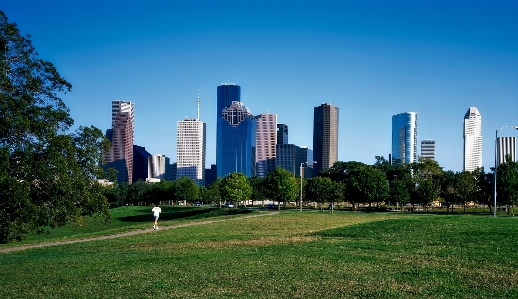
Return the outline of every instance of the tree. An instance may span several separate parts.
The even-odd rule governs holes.
[[[308,200],[311,199],[320,204],[321,209],[323,203],[333,203],[336,199],[340,199],[343,195],[342,184],[337,182],[333,182],[329,177],[316,177],[314,178],[308,179],[305,189],[305,193]]]
[[[490,210],[490,214],[494,213],[491,208],[494,203],[494,172],[486,173],[483,167],[476,170],[477,180],[478,192],[477,197],[477,201],[481,204],[488,206]],[[494,171],[494,168],[490,168],[493,170]]]
[[[247,177],[241,173],[232,173],[221,181],[220,186],[220,193],[223,200],[231,202],[235,202],[237,207],[238,202],[248,200],[252,194],[252,187],[251,187]]]
[[[266,196],[278,202],[278,208],[280,211],[280,203],[284,202],[285,209],[289,201],[296,201],[299,189],[298,182],[295,178],[294,174],[278,166],[275,170],[267,175],[264,181],[264,185]]]
[[[185,203],[188,202],[193,202],[197,200],[199,195],[199,189],[195,182],[191,179],[184,176],[174,181],[172,189],[173,196],[176,201],[181,201]]]
[[[360,192],[364,194],[364,198],[368,201],[370,209],[372,203],[376,203],[376,206],[379,207],[379,203],[385,200],[388,196],[389,190],[389,186],[387,181],[386,176],[381,170],[374,168],[368,165],[362,165],[359,169],[356,179],[353,183]]]
[[[476,198],[478,191],[477,183],[476,178],[476,174],[472,172],[468,171],[464,171],[459,173],[458,177],[455,183],[455,193],[457,197],[463,203],[464,209],[464,213],[466,213],[466,206],[467,202],[476,200]]]
[[[506,158],[506,162],[501,164],[497,168],[497,199],[501,204],[508,205],[513,205],[518,204],[518,162],[514,162],[509,155]]]
[[[441,190],[440,187],[441,177],[443,173],[442,169],[436,161],[429,159],[419,159],[419,163],[411,163],[413,184],[415,188],[411,194],[411,200],[412,204],[418,203],[423,205],[426,210],[430,203],[438,199]]]
[[[344,194],[344,198],[353,205],[353,211],[354,209],[354,204],[357,203],[359,208],[359,203],[367,202],[366,194],[359,189],[359,185],[357,180],[359,175],[360,170],[365,164],[360,162],[352,161],[346,162],[338,161],[330,168],[320,172],[320,176],[329,177],[332,181],[337,182],[342,184]]]
[[[266,197],[264,190],[264,184],[263,186],[264,178],[258,177],[259,176],[254,176],[249,178],[249,182],[252,188],[252,196],[251,194],[252,206],[254,201],[261,201],[263,206],[264,206],[264,201]]]
[[[217,178],[214,182],[209,185],[206,192],[204,194],[204,199],[207,203],[212,204],[216,204],[217,202],[220,206],[221,205],[221,201],[220,188],[221,178]]]
[[[459,174],[452,171],[446,171],[443,175],[441,181],[441,190],[440,195],[442,198],[442,202],[446,205],[448,213],[451,206],[453,213],[453,207],[457,199],[456,190],[456,184]]]
[[[100,130],[94,127],[79,127],[76,133],[65,134],[73,124],[68,108],[59,96],[71,91],[71,84],[61,77],[52,63],[40,59],[31,43],[30,36],[21,36],[16,24],[10,23],[4,13],[0,11],[0,153],[0,163],[3,167],[0,177],[2,207],[0,211],[0,242],[7,242],[21,239],[30,231],[47,226],[54,227],[73,221],[81,224],[85,215],[98,215],[105,221],[109,220],[108,202],[102,194],[105,189],[96,181],[103,176],[99,165],[102,160],[102,151],[106,149],[109,143]]]

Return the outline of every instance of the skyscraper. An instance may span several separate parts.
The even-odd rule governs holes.
[[[277,140],[277,115],[268,113],[269,114],[261,114],[256,117],[256,175],[263,178],[275,169],[276,146]]]
[[[405,163],[410,163],[417,162],[417,113],[413,112],[406,112],[392,116],[392,164],[397,165]]]
[[[112,128],[108,130],[106,135],[112,144],[112,148],[107,152],[103,153],[103,157],[107,163],[106,168],[114,167],[118,172],[117,182],[125,182],[132,183],[133,169],[133,152],[134,130],[134,103],[121,101],[112,101]]]
[[[426,139],[421,141],[421,158],[432,159],[430,160],[435,160],[435,142],[434,140],[430,140]]]
[[[463,132],[464,144],[464,171],[472,171],[482,166],[482,140],[481,115],[476,107],[470,107],[466,113],[464,117],[464,128]]]
[[[223,83],[217,87],[217,119],[221,118],[223,110],[226,108],[231,106],[232,102],[236,101],[240,103],[240,93],[241,89],[240,86],[234,83]]]
[[[191,118],[187,118],[182,121],[178,121],[177,126],[177,178],[184,176],[188,177],[195,181],[198,186],[205,186],[205,170],[206,148],[206,124],[199,120],[199,96],[198,98],[198,115],[196,119]]]
[[[231,173],[236,172],[244,174],[249,177],[255,176],[256,156],[256,121],[251,112],[242,102],[233,101],[231,105],[223,110],[221,118],[218,118],[217,145],[217,158],[216,156],[218,177],[224,177]]]
[[[506,156],[510,154],[512,161],[516,161],[516,137],[498,137],[497,142],[497,165],[501,165],[499,164],[506,162]]]
[[[317,175],[322,170],[330,168],[338,159],[338,135],[339,115],[339,111],[338,107],[328,104],[322,104],[322,105],[314,108],[313,146],[314,160],[316,162],[314,166],[314,174]]]
[[[277,124],[277,144],[287,144],[289,143],[288,138],[288,125],[284,124]]]
[[[137,146],[139,145],[134,145],[133,150],[133,174],[132,178],[135,182],[139,180],[145,181],[148,177],[149,159],[147,158],[152,155],[146,151],[145,147]]]
[[[277,154],[276,159],[276,167],[280,167],[296,175],[296,176],[300,176],[300,167],[301,163],[306,162],[301,160],[301,148],[293,144],[277,144],[276,147]]]
[[[169,158],[168,158],[164,155],[159,154],[155,154],[148,157],[148,178],[158,179],[161,180],[166,180],[167,177],[170,177],[170,173],[166,173],[169,171],[169,162],[170,164]]]

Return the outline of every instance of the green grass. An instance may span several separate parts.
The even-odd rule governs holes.
[[[49,227],[45,228],[49,233],[38,234],[36,233],[29,234],[22,242],[18,242],[7,244],[0,244],[0,249],[17,245],[77,239],[107,235],[111,235],[123,232],[136,230],[140,229],[151,228],[154,220],[151,210],[152,206],[124,206],[110,210],[111,216],[109,223],[105,224],[99,218],[93,217],[86,217],[82,227],[75,223],[71,223],[64,226],[53,229]],[[221,209],[217,207],[207,207],[209,206],[195,207],[163,206],[161,215],[159,221],[159,226],[168,226],[203,219],[209,219],[222,218],[242,215],[253,211],[234,209]]]
[[[287,211],[277,215],[246,219],[236,219],[203,225],[185,227],[114,239],[57,246],[0,254],[0,298],[518,298],[518,219],[467,215],[418,215],[390,213],[321,212],[315,211]]]

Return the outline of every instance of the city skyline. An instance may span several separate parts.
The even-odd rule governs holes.
[[[72,92],[62,96],[75,122],[74,128],[93,125],[104,131],[110,127],[110,117],[105,107],[115,99],[135,103],[135,144],[146,147],[147,151],[176,157],[176,122],[197,113],[190,103],[196,100],[196,90],[200,89],[201,102],[200,119],[207,123],[207,168],[216,163],[216,120],[212,116],[217,107],[214,87],[224,82],[235,82],[244,88],[240,99],[257,115],[270,112],[278,115],[278,122],[290,126],[290,143],[312,147],[312,108],[326,101],[341,108],[338,160],[374,164],[376,155],[387,158],[391,151],[391,115],[405,111],[415,111],[420,115],[418,140],[431,139],[436,141],[436,161],[447,170],[462,171],[463,165],[462,116],[470,105],[476,107],[484,117],[482,127],[483,167],[494,167],[495,129],[518,125],[517,81],[518,77],[518,24],[515,20],[518,4],[512,1],[404,1],[174,1],[127,2],[113,1],[7,1],[1,5],[10,22],[16,22],[23,35],[30,34],[34,46],[42,59],[52,62],[63,77],[73,84]],[[506,129],[499,133],[500,137],[517,136],[516,130]]]

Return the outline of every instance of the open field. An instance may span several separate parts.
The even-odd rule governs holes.
[[[518,217],[494,218],[486,216],[460,215],[455,216],[341,212],[333,213],[314,211],[284,211],[277,215],[245,219],[237,219],[196,226],[171,229],[115,239],[56,246],[0,254],[0,298],[518,298]]]

